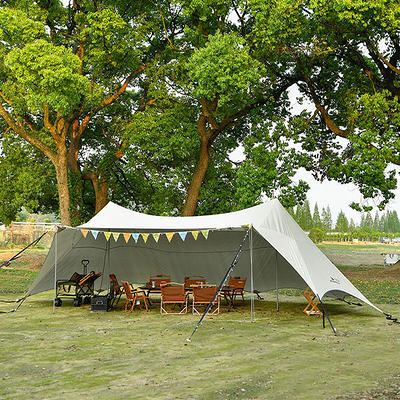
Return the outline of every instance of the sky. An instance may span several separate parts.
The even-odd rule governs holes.
[[[362,202],[362,196],[354,184],[343,184],[333,181],[329,181],[319,182],[314,179],[310,173],[302,169],[295,175],[294,180],[302,179],[310,185],[310,189],[307,194],[311,210],[313,212],[315,202],[317,202],[320,209],[329,205],[332,212],[333,221],[335,221],[339,212],[343,210],[348,218],[353,218],[354,222],[359,223],[361,218],[361,213],[350,208],[350,204],[353,202]],[[399,188],[395,191],[396,197],[387,205],[386,210],[397,210],[399,213],[400,205],[400,190]],[[374,216],[377,209],[375,206],[372,212]],[[374,203],[370,202],[368,205],[374,206]]]
[[[349,205],[353,202],[357,202],[361,204],[365,204],[361,194],[355,185],[351,184],[343,184],[333,181],[327,181],[319,182],[314,179],[311,174],[304,169],[300,169],[294,177],[295,181],[302,179],[310,185],[310,189],[307,194],[310,204],[312,212],[316,201],[321,209],[329,205],[332,213],[333,221],[335,221],[339,212],[343,210],[348,218],[353,218],[355,223],[359,223],[361,219],[361,213],[352,209]],[[305,108],[312,112],[315,110],[314,104],[308,103],[304,100],[301,106],[296,99],[302,96],[295,85],[289,89],[289,97],[291,104],[292,113],[297,114],[301,112],[301,110]],[[400,210],[400,188],[397,188],[394,199],[387,205],[386,210]],[[396,169],[399,182],[400,182],[400,167],[392,165],[390,169]],[[365,205],[374,206],[373,215],[377,210],[376,204],[370,201]]]

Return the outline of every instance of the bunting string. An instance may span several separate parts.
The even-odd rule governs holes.
[[[198,240],[200,232],[204,239],[208,239],[210,230],[181,231],[173,232],[144,233],[105,232],[101,231],[85,229],[80,229],[81,234],[85,239],[88,238],[88,233],[90,232],[92,236],[96,241],[99,236],[99,234],[103,234],[107,242],[112,237],[116,243],[119,239],[121,235],[127,244],[131,237],[137,244],[140,237],[145,244],[151,236],[155,243],[159,243],[160,238],[164,236],[170,244],[173,240],[173,239],[176,234],[184,242],[187,240],[189,232],[191,234],[194,240]]]

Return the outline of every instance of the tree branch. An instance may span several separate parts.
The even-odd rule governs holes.
[[[8,113],[0,102],[0,114],[3,118],[9,127],[13,130],[26,141],[34,146],[44,153],[51,161],[54,161],[56,157],[56,153],[48,146],[36,137],[32,135],[30,135],[22,125],[14,120]]]
[[[328,111],[322,106],[314,89],[311,81],[308,77],[300,67],[301,72],[309,90],[313,101],[317,110],[319,111],[327,127],[334,133],[339,136],[344,138],[348,138],[348,133],[347,129],[343,130],[338,126],[334,122],[330,117]]]
[[[146,66],[142,66],[139,68],[127,77],[125,81],[121,86],[120,89],[102,103],[97,109],[95,113],[99,111],[103,108],[109,105],[115,101],[117,99],[125,92],[127,87],[133,78],[135,77],[142,72],[148,67]]]
[[[388,61],[387,58],[382,55],[379,51],[375,44],[369,39],[368,38],[368,43],[371,47],[375,53],[384,64],[391,70],[397,74],[399,74],[400,76],[400,69],[397,68]]]

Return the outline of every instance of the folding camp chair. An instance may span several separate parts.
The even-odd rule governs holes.
[[[110,279],[110,294],[111,300],[110,307],[112,308],[120,301],[122,294],[126,294],[124,288],[120,285],[114,273],[109,275]]]
[[[228,286],[229,291],[230,289],[231,302],[232,306],[234,305],[234,301],[236,298],[236,296],[241,295],[243,304],[244,302],[244,289],[246,282],[247,278],[241,278],[237,276],[238,277],[233,277],[229,279]],[[224,294],[226,301],[227,299],[226,298],[227,294],[225,292]]]
[[[160,314],[186,314],[187,312],[188,294],[185,290],[184,285],[179,283],[170,282],[161,285],[161,295]],[[179,305],[181,309],[177,312],[167,311],[167,304]]]
[[[184,286],[186,290],[190,289],[193,286],[198,286],[205,285],[206,283],[206,278],[203,276],[185,276],[184,279]]]
[[[150,278],[149,282],[146,285],[146,286],[156,288],[160,288],[162,284],[169,283],[171,280],[169,275],[157,274],[159,275],[151,275]]]
[[[123,284],[124,291],[126,295],[126,301],[124,309],[126,311],[128,311],[129,304],[130,306],[129,312],[132,312],[135,306],[139,305],[140,309],[142,309],[142,306],[141,301],[143,300],[146,311],[148,311],[148,307],[147,303],[148,299],[144,291],[140,291],[136,289],[132,289],[131,285],[129,282],[125,281],[121,281],[122,286]]]
[[[314,315],[322,315],[322,312],[319,310],[318,305],[320,301],[319,302],[319,298],[315,303],[316,296],[309,287],[307,287],[303,294],[306,299],[307,299],[308,303],[307,305],[303,311],[307,316]]]
[[[217,288],[215,285],[208,285],[203,287],[199,286],[193,286],[193,294],[192,313],[200,315],[201,314],[196,307],[206,307],[212,300],[216,292]],[[217,307],[215,307],[214,311],[209,310],[208,315],[219,314],[220,308],[220,294],[218,293],[213,301],[212,305]]]

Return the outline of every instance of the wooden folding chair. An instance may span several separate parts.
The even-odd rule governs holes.
[[[125,294],[125,291],[123,287],[119,284],[118,280],[115,275],[116,274],[109,274],[110,280],[110,293],[112,293],[111,307],[112,307],[117,304],[121,298],[122,294]]]
[[[199,286],[193,286],[193,294],[192,313],[200,315],[200,311],[195,307],[206,307],[212,300],[216,292],[217,288],[215,285],[208,285],[203,287]],[[220,308],[220,294],[218,293],[213,302],[213,306],[216,306],[214,311],[209,310],[208,315],[219,314]]]
[[[307,299],[308,303],[307,305],[303,311],[307,316],[314,315],[322,315],[322,312],[318,309],[319,300],[318,298],[315,302],[316,297],[317,297],[308,286],[303,294],[306,299]]]
[[[162,284],[169,283],[171,280],[169,275],[157,274],[159,275],[151,275],[150,278],[149,282],[145,285],[151,287],[160,288]]]
[[[240,295],[242,298],[243,305],[244,303],[244,289],[246,282],[247,278],[235,277],[233,277],[229,280],[228,285],[229,289],[231,289],[232,302],[232,306],[234,303],[235,298],[236,300],[236,296]]]
[[[179,283],[169,282],[170,283],[161,284],[161,295],[160,314],[186,314],[188,306],[188,295],[185,291],[184,285]],[[177,305],[181,308],[179,312],[173,312],[167,310],[167,304]]]
[[[197,276],[193,275],[191,276],[185,276],[184,279],[184,286],[186,290],[190,288],[195,285],[196,286],[201,286],[202,284],[205,285],[206,283],[206,278],[203,276]]]
[[[124,309],[126,311],[128,311],[129,304],[130,306],[129,312],[132,312],[135,307],[138,301],[139,305],[140,309],[142,309],[142,305],[141,303],[142,299],[146,310],[147,311],[148,311],[148,307],[147,303],[148,299],[144,291],[140,291],[135,289],[132,289],[130,283],[126,281],[120,281],[123,286],[126,296],[126,301]]]

